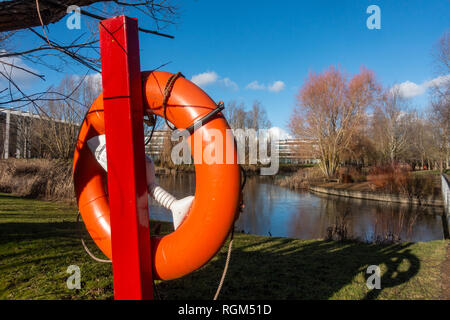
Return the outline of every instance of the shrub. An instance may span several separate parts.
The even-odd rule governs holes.
[[[373,167],[369,170],[369,174],[366,179],[377,188],[376,189],[384,191],[390,193],[401,193],[405,189],[407,182],[411,169],[409,165],[397,163],[392,163]]]
[[[72,165],[71,161],[39,159],[9,159],[0,161],[0,192],[12,193],[21,196],[31,198],[39,198],[51,200],[57,200],[74,201],[74,190],[72,176]]]
[[[412,174],[410,165],[395,163],[394,164],[372,167],[369,172],[367,179],[374,187],[377,190],[389,193],[402,194],[412,198],[422,199],[435,193],[435,182],[433,176],[428,174]]]
[[[335,223],[326,229],[326,234],[325,241],[338,241],[343,242],[351,240],[355,240],[353,237],[349,236],[349,226],[350,210],[347,208],[336,216]]]
[[[306,168],[302,168],[290,176],[275,180],[275,182],[281,186],[290,188],[295,189],[300,189],[307,188],[312,183],[320,181],[323,181],[324,177],[322,171],[317,167],[310,167]]]
[[[338,175],[341,183],[345,183],[364,182],[366,181],[366,175],[362,172],[362,168],[360,167],[343,167],[345,168],[340,168]]]
[[[412,198],[417,198],[420,200],[426,197],[434,194],[435,188],[435,182],[433,176],[428,174],[416,175],[418,174],[413,174],[408,177],[407,182],[404,188],[403,193],[407,195]]]

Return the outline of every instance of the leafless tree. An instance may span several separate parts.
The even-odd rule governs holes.
[[[374,102],[377,96],[379,87],[375,80],[374,74],[369,70],[362,68],[360,73],[353,76],[349,81],[339,69],[332,67],[320,74],[310,73],[298,96],[298,104],[291,117],[289,125],[293,134],[306,140],[315,142],[318,147],[314,152],[316,157],[320,159],[320,167],[327,178],[335,176],[345,153],[351,148],[354,138],[358,133],[361,123],[366,115],[366,108]]]
[[[88,77],[83,80],[80,80],[73,76],[66,76],[55,90],[58,94],[71,97],[70,99],[60,100],[49,97],[47,103],[41,106],[38,113],[40,117],[38,124],[35,129],[36,139],[42,156],[53,158],[68,159],[72,157],[79,128],[90,105],[93,100],[100,93],[101,87],[99,83],[99,77]],[[79,102],[84,101],[84,103]]]
[[[225,118],[227,119],[228,123],[232,129],[241,129],[245,128],[246,124],[246,122],[247,114],[245,110],[245,106],[243,103],[237,104],[237,102],[235,101],[230,101],[227,105],[224,111]]]
[[[432,126],[432,131],[434,139],[436,150],[436,156],[435,158],[438,163],[440,171],[450,167],[450,104],[446,103],[445,100],[440,100],[439,98],[439,102],[434,101],[431,108],[430,119]]]
[[[447,30],[441,37],[436,44],[434,48],[433,53],[435,73],[439,75],[448,75],[450,72],[450,30]]]
[[[270,121],[268,120],[266,112],[260,101],[256,100],[257,101],[254,101],[250,111],[247,112],[247,128],[251,128],[256,130],[269,128],[271,125]]]
[[[230,101],[225,109],[224,113],[227,120],[229,124],[232,129],[243,129],[250,128],[255,130],[268,128],[272,125],[268,119],[266,111],[264,107],[259,100],[255,100],[252,105],[251,109],[247,111],[244,103],[237,104],[237,101]]]
[[[357,133],[354,136],[350,143],[348,148],[343,152],[342,159],[345,163],[354,164],[358,165],[360,167],[373,163],[377,162],[377,155],[374,141],[371,137],[371,131],[369,125],[369,118],[366,114],[366,116],[362,117],[360,121],[355,129]]]
[[[408,159],[415,160],[419,164],[421,169],[424,169],[425,167],[430,168],[430,163],[436,156],[436,146],[437,146],[433,132],[433,128],[432,124],[428,118],[423,115],[416,115],[412,118],[410,145],[408,152]]]
[[[431,89],[430,100],[431,107],[430,118],[433,124],[434,131],[436,136],[436,140],[438,148],[438,158],[439,166],[441,171],[450,167],[450,31],[447,31],[439,40],[434,50],[434,62],[436,73],[442,80],[437,82]]]
[[[93,22],[122,13],[132,14],[141,13],[147,15],[148,19],[141,19],[140,25],[153,24],[154,30],[139,28],[142,32],[169,37],[173,37],[158,31],[166,26],[176,22],[177,9],[172,0],[113,0],[109,1],[89,0],[10,0],[0,2],[0,106],[15,104],[17,108],[26,108],[41,112],[42,104],[47,103],[50,96],[61,101],[70,98],[60,93],[50,89],[43,92],[29,92],[16,80],[15,73],[20,72],[44,81],[46,76],[26,64],[39,65],[60,72],[64,72],[68,65],[75,64],[82,66],[91,71],[99,72],[100,68],[97,28],[86,27],[86,31],[74,40],[67,41],[61,38],[54,38],[47,25],[58,22],[66,15],[68,7],[74,5],[80,7],[80,14]],[[35,40],[25,44],[20,40],[26,34]]]
[[[411,133],[411,113],[408,112],[408,100],[403,97],[398,87],[394,86],[390,89],[386,90],[381,100],[380,105],[375,108],[372,121],[372,126],[374,133],[373,137],[376,147],[383,157],[383,160],[392,163],[401,159],[405,154],[410,142],[409,138]]]

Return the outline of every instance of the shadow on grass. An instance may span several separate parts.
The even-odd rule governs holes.
[[[113,298],[111,264],[100,264],[91,259],[84,250],[80,241],[81,235],[86,240],[90,238],[82,224],[73,221],[59,222],[42,222],[35,218],[38,222],[6,222],[0,223],[0,299],[108,299]],[[82,290],[67,290],[66,282],[69,275],[66,268],[71,265],[76,265],[80,267],[82,275],[81,282]],[[90,239],[87,244],[94,253],[101,257],[103,256]],[[65,219],[74,219],[74,216],[67,215]]]
[[[222,299],[328,299],[341,290],[346,290],[345,297],[356,299],[363,297],[367,299],[375,299],[384,289],[397,286],[406,282],[417,274],[420,268],[420,260],[407,248],[412,244],[387,245],[383,246],[353,242],[345,243],[318,241],[304,241],[280,238],[269,238],[238,234],[235,238],[230,267],[220,297]],[[110,269],[101,267],[84,253],[79,241],[81,225],[74,222],[0,223],[0,276],[39,264],[49,273],[59,270],[64,280],[64,271],[70,261],[81,260],[88,264],[83,267],[89,269],[89,277],[93,284],[95,279],[108,277],[101,296],[84,294],[78,298],[103,298],[112,296]],[[170,281],[159,282],[157,287],[163,299],[211,299],[214,294],[222,273],[227,251],[223,248],[216,257],[203,268],[183,278]],[[369,291],[365,286],[367,266],[383,264],[386,266],[381,282],[382,289]],[[29,281],[34,277],[31,269],[24,281]],[[9,283],[5,283],[7,290],[14,290],[14,286]],[[366,275],[355,284],[355,277],[362,274]],[[87,232],[83,231],[83,238],[88,238]],[[34,296],[48,294],[43,291]]]
[[[18,223],[0,223],[0,255],[0,271],[15,268],[20,268],[20,266],[33,265],[45,262],[51,266],[53,260],[64,260],[67,256],[81,245],[79,240],[82,234],[86,239],[87,233],[79,229],[81,227],[74,222]],[[10,258],[13,263],[10,263]]]
[[[383,289],[397,286],[406,282],[418,273],[420,266],[420,260],[407,249],[412,244],[402,244],[386,246],[373,245],[354,242],[348,243],[317,241],[302,242],[289,239],[273,238],[245,244],[240,243],[238,235],[236,246],[233,250],[229,270],[220,297],[222,299],[327,299],[332,298],[334,294],[344,289],[346,299],[376,299]],[[207,266],[183,278],[159,283],[158,287],[163,299],[210,299],[214,294],[222,272],[226,256],[226,252],[222,250],[217,259],[213,259]],[[382,265],[388,267],[381,279],[381,290],[368,290],[366,286],[366,272],[368,265]],[[361,273],[365,275],[358,283],[354,283],[354,277]],[[399,265],[406,262],[409,267],[405,270]]]
[[[9,222],[7,223],[0,223],[0,245],[9,242],[16,240],[28,240],[60,237],[69,238],[75,238],[79,239],[81,234],[86,235],[86,233],[81,229],[82,225],[75,222],[59,222],[37,223],[15,223]]]

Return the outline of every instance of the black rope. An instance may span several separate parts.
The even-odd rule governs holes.
[[[243,192],[243,190],[246,184],[247,180],[247,175],[245,170],[240,164],[240,169],[243,177],[243,181],[241,185],[241,192]]]
[[[152,126],[151,132],[144,145],[147,146],[148,144],[151,140],[158,120],[156,115],[152,114],[145,114],[148,116],[149,120],[144,120],[148,126]]]
[[[145,142],[145,144],[143,145],[147,146],[151,140],[154,132],[155,126],[153,126],[151,132],[149,136]]]
[[[164,92],[164,96],[162,104],[164,117],[167,127],[172,131],[176,129],[176,127],[170,124],[167,118],[167,104],[171,94],[174,85],[176,81],[179,77],[185,77],[180,71],[176,73],[171,75],[167,81],[165,87]],[[203,125],[210,121],[213,117],[225,108],[224,103],[221,101],[217,104],[217,108],[216,108],[201,118],[185,129],[192,135],[198,124]]]

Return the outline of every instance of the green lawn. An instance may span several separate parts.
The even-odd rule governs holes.
[[[318,241],[307,241],[236,234],[230,266],[220,297],[222,299],[435,299],[441,298],[441,265],[445,257],[445,252],[448,241],[435,241],[424,243],[408,243],[397,245],[375,245],[352,242],[344,243]],[[0,299],[111,299],[113,295],[111,264],[104,264],[93,261],[81,247],[79,230],[83,226],[76,224],[76,208],[58,203],[18,198],[0,193]],[[181,279],[156,283],[162,299],[212,299],[222,272],[226,255],[226,245],[217,256],[201,269]],[[382,271],[381,290],[367,290],[365,269],[370,265],[380,265]],[[67,290],[66,280],[69,275],[66,271],[69,265],[78,265],[81,270],[82,288],[78,290]],[[87,242],[91,249],[100,256],[92,242]],[[88,238],[87,234],[83,231],[83,237]]]

